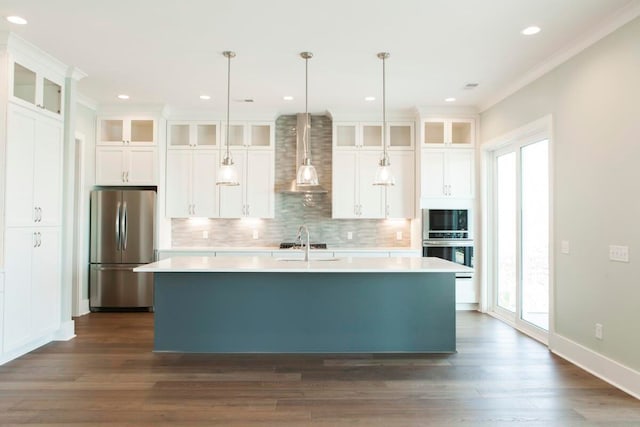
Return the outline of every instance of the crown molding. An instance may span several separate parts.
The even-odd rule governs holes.
[[[94,111],[97,111],[98,107],[98,105],[96,101],[91,98],[90,98],[79,92],[76,95],[76,99],[77,103],[82,105]]]
[[[484,112],[501,101],[548,73],[560,65],[615,31],[634,19],[640,16],[640,0],[633,0],[621,9],[611,15],[598,26],[588,33],[574,40],[573,43],[560,50],[526,74],[491,97],[485,102],[479,103],[479,112]]]

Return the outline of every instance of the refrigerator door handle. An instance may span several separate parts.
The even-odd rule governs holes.
[[[122,237],[122,242],[123,240],[122,247],[125,252],[127,248],[127,247],[128,225],[127,227],[128,219],[127,206],[127,202],[125,201],[123,205],[123,213],[122,226],[123,230]]]
[[[116,246],[116,250],[120,252],[121,244],[121,202],[117,203],[116,213],[115,226]]]

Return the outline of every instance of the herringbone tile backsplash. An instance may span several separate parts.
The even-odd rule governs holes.
[[[275,139],[275,219],[172,219],[172,247],[208,246],[215,247],[242,247],[275,246],[284,241],[290,242],[294,240],[299,225],[306,224],[309,229],[311,241],[326,243],[329,247],[342,248],[410,247],[410,220],[391,220],[331,219],[332,159],[332,120],[326,116],[312,116],[311,123],[310,143],[312,163],[316,167],[321,185],[328,190],[328,194],[319,195],[285,194],[276,191],[288,186],[295,177],[297,167],[296,162],[296,126],[297,120],[295,115],[285,115],[278,118],[276,122]],[[402,240],[396,240],[397,231],[402,232]],[[352,232],[353,239],[347,240],[347,232]],[[208,238],[203,238],[203,231],[208,231]],[[255,231],[258,235],[258,239],[253,238]]]

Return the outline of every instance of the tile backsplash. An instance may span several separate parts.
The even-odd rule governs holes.
[[[410,247],[410,220],[394,220],[331,219],[332,161],[332,121],[328,116],[314,115],[311,119],[310,146],[312,162],[318,173],[320,184],[328,190],[328,194],[286,194],[275,192],[275,219],[172,219],[172,247],[210,246],[215,247],[277,246],[281,242],[294,242],[299,225],[306,224],[309,229],[311,242],[327,243],[328,247],[355,248],[396,247]],[[295,177],[297,167],[296,162],[296,129],[297,119],[295,115],[284,115],[277,118],[275,133],[275,191],[287,187]],[[347,239],[348,233],[352,233],[352,239]],[[399,231],[402,239],[397,239]]]

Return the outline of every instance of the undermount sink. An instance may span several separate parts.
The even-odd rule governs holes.
[[[276,261],[295,262],[324,261],[337,261],[341,258],[330,257],[332,258],[313,258],[308,261],[303,260],[305,259],[299,258],[276,258]]]

